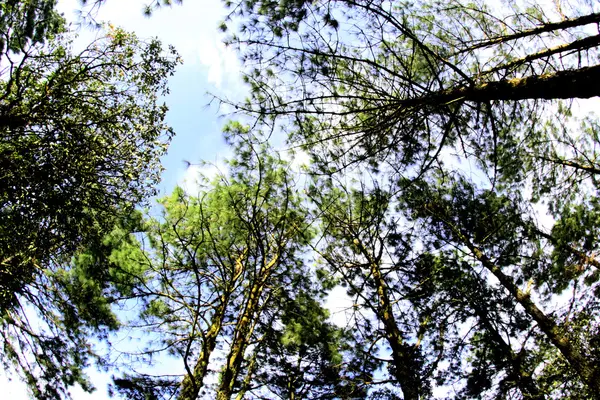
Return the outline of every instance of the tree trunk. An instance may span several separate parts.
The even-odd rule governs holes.
[[[217,400],[230,400],[237,377],[240,372],[240,366],[243,360],[245,350],[250,340],[253,333],[254,324],[259,306],[259,302],[263,291],[278,260],[278,255],[275,255],[272,259],[262,267],[258,274],[257,278],[250,291],[242,315],[238,321],[232,340],[231,348],[229,352],[224,370],[221,377],[221,382],[217,394]]]
[[[188,373],[183,379],[181,391],[177,400],[196,400],[202,387],[207,370],[210,357],[215,348],[218,335],[220,331],[225,316],[226,304],[226,299],[223,299],[213,318],[211,326],[205,335],[202,350],[194,368],[192,377]]]
[[[546,396],[540,391],[532,377],[530,371],[524,371],[523,358],[520,354],[515,354],[509,344],[505,342],[501,335],[491,324],[485,311],[476,305],[474,307],[475,313],[485,328],[492,337],[495,344],[499,347],[501,352],[505,355],[509,365],[509,373],[507,378],[513,378],[516,382],[516,387],[521,391],[524,399],[533,400],[545,400]]]
[[[595,394],[594,398],[600,399],[600,375],[594,366],[588,362],[584,355],[580,353],[567,337],[561,334],[559,328],[554,321],[543,313],[531,299],[529,295],[520,290],[510,277],[504,274],[499,266],[495,265],[488,257],[463,234],[452,225],[451,228],[457,236],[471,251],[477,260],[497,278],[501,284],[516,300],[524,309],[529,316],[537,323],[540,329],[559,350],[563,355],[567,361],[591,390]]]
[[[418,400],[420,395],[422,383],[419,375],[420,371],[420,366],[415,360],[415,350],[412,346],[405,344],[401,333],[397,325],[389,297],[387,285],[379,267],[379,263],[374,260],[361,242],[357,238],[359,248],[370,264],[370,271],[376,286],[378,305],[374,308],[379,320],[383,323],[387,341],[392,349],[392,357],[394,364],[394,375],[400,386],[405,400]]]
[[[421,97],[402,99],[395,102],[398,109],[429,108],[437,109],[448,104],[456,102],[469,102],[484,103],[496,101],[516,101],[542,99],[546,100],[557,99],[588,98],[600,96],[600,64],[592,67],[586,67],[574,70],[560,71],[552,74],[534,75],[526,77],[487,82],[471,86],[465,86],[432,93]]]
[[[514,101],[532,99],[557,99],[588,98],[600,96],[600,65],[585,67],[579,69],[560,71],[552,74],[534,75],[526,77],[489,82],[474,86],[452,90],[448,94],[458,101],[462,98],[466,101],[485,102],[503,100]]]
[[[397,379],[403,393],[405,400],[419,400],[421,383],[420,381],[418,364],[414,362],[414,356],[409,345],[405,344],[401,333],[397,326],[387,291],[387,285],[377,264],[371,264],[371,272],[376,284],[379,305],[376,313],[383,324],[388,342],[392,350],[392,358],[394,362],[395,370],[395,378]]]
[[[507,35],[500,36],[471,46],[461,52],[470,51],[503,43],[544,33],[555,31],[564,30],[575,27],[600,23],[600,13],[594,13],[575,18],[567,19],[557,22],[544,24],[532,29],[522,31]]]
[[[250,387],[251,381],[256,368],[256,359],[258,354],[258,350],[255,350],[247,368],[246,375],[243,382],[242,386],[240,390],[236,396],[236,400],[243,400],[246,393]]]

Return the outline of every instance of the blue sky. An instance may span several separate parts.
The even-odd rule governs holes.
[[[159,9],[150,18],[143,16],[142,9],[147,0],[107,0],[97,14],[97,21],[109,21],[114,25],[136,33],[141,38],[157,37],[166,45],[174,45],[184,60],[184,64],[179,66],[174,76],[169,80],[170,94],[165,100],[170,109],[166,120],[173,128],[176,135],[163,162],[165,170],[160,188],[163,195],[169,193],[176,184],[197,174],[199,168],[186,168],[184,160],[193,163],[201,161],[214,162],[228,154],[221,132],[221,128],[225,120],[215,105],[208,107],[211,97],[208,92],[226,96],[232,99],[243,99],[245,91],[240,78],[240,66],[235,52],[222,44],[222,36],[217,28],[226,13],[219,0],[187,1],[182,5]],[[70,21],[76,20],[75,10],[80,9],[79,0],[59,0],[59,8]],[[77,42],[86,45],[96,33],[83,29]]]
[[[218,110],[216,106],[207,106],[211,99],[207,92],[226,96],[231,99],[243,99],[245,90],[240,78],[240,65],[233,50],[227,48],[221,43],[222,37],[217,28],[225,13],[220,0],[185,1],[183,5],[160,9],[150,18],[144,17],[142,11],[144,4],[148,2],[143,0],[107,0],[96,16],[98,21],[109,21],[114,25],[136,33],[141,38],[158,37],[165,45],[170,44],[176,47],[184,61],[169,82],[170,94],[165,100],[170,109],[167,120],[176,133],[168,153],[163,159],[165,170],[160,188],[161,195],[166,195],[178,184],[190,187],[201,168],[196,166],[186,168],[185,161],[198,164],[201,160],[218,165],[221,159],[229,154],[221,134],[221,128],[227,119],[219,117],[223,110]],[[101,374],[92,369],[88,372],[98,391],[88,394],[75,387],[71,392],[75,400],[94,400],[107,399],[106,387],[111,374]],[[1,399],[24,400],[29,398],[25,387],[16,376],[10,381],[0,373]],[[70,22],[76,20],[76,10],[81,8],[78,0],[59,0],[58,8]],[[98,33],[83,30],[74,47],[84,46]],[[211,173],[211,167],[202,172]]]

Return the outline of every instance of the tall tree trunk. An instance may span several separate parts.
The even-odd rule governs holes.
[[[597,269],[600,269],[600,261],[597,260],[593,254],[589,256],[585,253],[569,245],[559,241],[553,236],[537,228],[534,228],[534,233],[546,239],[554,246],[559,249],[566,251],[574,256],[578,258],[582,265],[581,268],[583,268],[583,265],[588,265],[592,266]]]
[[[537,323],[540,329],[552,343],[563,355],[567,361],[591,390],[595,394],[593,398],[600,399],[600,373],[571,342],[568,337],[564,336],[554,321],[543,313],[531,299],[528,293],[521,291],[511,278],[502,272],[501,268],[495,264],[459,230],[454,226],[448,225],[460,241],[467,246],[477,260],[497,278],[501,284],[515,299],[524,309],[529,316]]]
[[[245,395],[249,389],[257,365],[256,363],[257,359],[258,351],[256,348],[249,363],[246,371],[246,375],[242,384],[242,386],[236,396],[236,400],[243,400]]]
[[[357,239],[360,250],[367,259],[370,265],[370,271],[374,281],[376,288],[378,303],[374,310],[384,327],[386,338],[392,351],[392,357],[394,364],[394,375],[400,386],[405,400],[418,400],[421,392],[422,382],[419,374],[420,370],[418,362],[415,359],[415,350],[412,346],[405,343],[402,334],[397,325],[389,297],[387,284],[381,272],[378,261],[374,259],[361,242]]]
[[[220,298],[220,303],[216,310],[212,320],[211,325],[208,330],[204,335],[202,349],[193,371],[185,376],[182,383],[182,389],[177,400],[196,400],[203,385],[205,376],[208,368],[210,357],[216,346],[217,337],[221,331],[222,326],[226,313],[230,298],[236,283],[243,273],[243,262],[247,254],[247,249],[244,249],[241,253],[235,260],[233,264],[233,273],[231,280],[225,288],[223,293]]]
[[[493,38],[471,46],[460,52],[470,51],[503,43],[544,33],[563,30],[580,26],[600,23],[600,13],[594,13],[575,18],[567,19],[558,22],[542,24],[535,28]]]
[[[399,383],[405,400],[418,400],[421,392],[421,383],[418,365],[414,359],[414,352],[410,345],[405,344],[401,333],[397,326],[389,298],[388,293],[387,285],[377,264],[371,264],[371,272],[376,284],[379,304],[378,305],[377,314],[384,326],[388,342],[392,350],[392,358],[394,362],[395,372],[395,377]]]
[[[177,400],[196,400],[203,385],[209,362],[210,356],[215,348],[218,335],[220,333],[225,314],[227,303],[227,299],[223,296],[220,304],[212,319],[211,326],[204,336],[204,341],[202,346],[202,350],[197,361],[191,376],[188,373],[183,379],[181,391]]]
[[[503,100],[551,99],[591,98],[600,95],[600,65],[590,67],[584,67],[579,69],[560,71],[552,74],[534,75],[522,78],[509,79],[484,83],[478,85],[452,90],[448,94],[452,94],[457,101],[462,97],[467,101],[485,102]]]
[[[231,346],[221,378],[221,382],[217,394],[217,400],[230,400],[236,380],[240,372],[240,366],[243,360],[245,350],[252,336],[259,308],[260,299],[264,289],[279,258],[276,254],[271,261],[262,266],[248,296],[243,312],[237,323],[235,331],[233,335]]]
[[[579,69],[560,71],[552,74],[534,75],[521,78],[508,79],[486,82],[470,86],[458,87],[436,92],[420,97],[400,99],[393,103],[399,110],[405,110],[417,108],[428,108],[437,109],[450,103],[457,102],[471,102],[484,103],[496,101],[513,101],[543,99],[547,100],[556,99],[588,98],[600,96],[600,65],[585,67]]]

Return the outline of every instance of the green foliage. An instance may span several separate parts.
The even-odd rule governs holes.
[[[357,384],[358,377],[367,380],[374,368],[367,358],[354,359],[353,336],[327,322],[328,314],[320,304],[324,292],[307,266],[306,251],[315,233],[291,175],[290,166],[265,145],[256,143],[243,125],[233,122],[224,129],[236,154],[227,164],[227,173],[209,180],[205,178],[196,197],[176,188],[170,196],[159,201],[164,211],[160,218],[146,218],[145,232],[136,247],[124,242],[111,253],[110,260],[133,275],[132,294],[143,303],[136,323],[147,333],[159,333],[158,340],[148,341],[145,356],[164,353],[178,358],[187,368],[177,395],[182,399],[195,398],[201,393],[226,397],[234,391],[245,393],[281,392],[324,398],[363,393],[365,389]],[[154,390],[152,380],[135,374],[115,380],[115,393],[143,398]],[[225,357],[222,363],[207,368],[212,355],[220,348]],[[212,370],[221,369],[221,379],[216,387],[207,383]],[[293,387],[287,386],[290,378],[294,381]]]
[[[94,328],[119,326],[110,309],[113,300],[136,296],[141,306],[136,324],[151,336],[144,356],[166,353],[183,361],[185,372],[181,383],[132,373],[114,381],[115,390],[127,397],[145,399],[176,394],[180,399],[248,397],[414,399],[430,398],[439,388],[455,398],[589,399],[599,397],[598,336],[600,263],[598,253],[598,120],[592,115],[581,119],[570,107],[570,99],[597,96],[599,37],[589,28],[600,21],[589,1],[556,2],[553,7],[530,2],[403,1],[253,0],[224,2],[231,12],[219,27],[243,58],[250,98],[235,109],[256,116],[256,125],[287,132],[290,147],[310,153],[308,199],[303,198],[288,164],[281,161],[268,146],[252,140],[250,128],[234,121],[225,126],[225,138],[235,153],[226,174],[204,182],[197,197],[178,189],[161,201],[163,215],[137,222],[143,233],[130,237],[127,227],[102,241],[83,240],[85,229],[66,231],[67,243],[94,243],[70,268],[57,274],[74,304],[66,326],[85,320]],[[50,255],[72,251],[42,234],[57,232],[55,219],[40,211],[38,220],[22,217],[50,193],[28,183],[8,185],[4,211],[26,233],[4,248],[3,266],[0,305],[11,312],[16,306],[17,293],[36,283],[38,260],[47,260],[37,249],[51,249]],[[343,285],[351,301],[344,330],[332,324],[322,302],[327,291]],[[6,109],[0,120],[8,133],[29,115],[50,107],[40,99]],[[96,231],[108,225],[98,208],[86,206],[82,211],[75,208],[58,221],[82,221]],[[126,211],[124,199],[143,198],[140,175],[118,187],[132,189],[131,198],[118,192],[116,204]],[[61,80],[49,74],[25,94],[40,93]],[[15,165],[32,165],[32,160],[7,145]],[[114,31],[112,41],[124,46],[130,37]],[[20,96],[18,84],[7,82],[7,96]],[[53,156],[53,161],[78,153],[75,148]],[[211,371],[218,371],[218,384],[207,384]],[[156,1],[146,9],[147,13],[170,1]],[[56,49],[55,58],[62,60],[69,51]],[[18,147],[37,148],[23,137]],[[28,66],[20,73],[27,79],[35,69]],[[145,74],[140,81],[151,86],[152,74]],[[69,199],[87,197],[69,192]]]
[[[2,82],[0,161],[3,166],[0,196],[2,220],[0,255],[4,274],[19,272],[18,276],[3,281],[12,286],[9,291],[17,294],[52,258],[59,263],[81,244],[85,243],[112,226],[115,213],[127,214],[133,206],[153,194],[160,170],[159,158],[165,151],[173,132],[163,123],[167,107],[157,102],[157,96],[166,93],[166,78],[171,75],[177,62],[173,50],[166,56],[156,40],[146,43],[118,29],[110,31],[79,54],[71,54],[66,38],[58,38],[44,47],[32,47],[20,63],[14,64],[9,79]],[[4,299],[9,289],[2,289]],[[8,305],[11,299],[2,302]]]
[[[329,313],[313,298],[314,294],[309,292],[299,292],[294,299],[289,299],[284,303],[281,318],[281,328],[275,327],[267,331],[264,344],[257,359],[259,366],[256,373],[256,381],[265,386],[271,394],[281,398],[323,399],[346,398],[363,398],[367,395],[369,382],[377,365],[369,357],[368,350],[350,332],[340,328],[327,321]]]
[[[169,380],[143,376],[139,377],[126,376],[119,378],[113,378],[113,383],[109,387],[109,396],[119,395],[132,400],[159,400],[165,398],[171,398],[175,392],[175,386],[173,382]]]
[[[257,121],[283,127],[291,147],[301,147],[311,155],[315,184],[308,192],[321,226],[321,238],[316,247],[321,263],[318,276],[328,288],[340,281],[354,301],[353,325],[358,331],[376,331],[364,337],[392,354],[384,370],[406,399],[427,396],[430,387],[452,384],[458,398],[528,398],[597,396],[599,370],[592,361],[595,343],[584,331],[596,331],[598,302],[597,215],[598,133],[596,117],[577,117],[569,106],[569,99],[598,96],[597,90],[588,90],[598,78],[598,37],[588,28],[600,21],[600,17],[586,1],[541,8],[540,4],[422,1],[393,4],[382,1],[259,1],[225,2],[232,11],[223,28],[248,65],[245,76],[252,97],[237,108],[256,116]],[[393,396],[394,390],[373,389],[373,396]],[[295,336],[294,324],[284,337],[293,344]]]
[[[70,262],[46,268],[17,297],[16,305],[3,310],[0,329],[4,351],[0,358],[7,371],[15,370],[28,386],[33,397],[37,399],[69,398],[68,387],[78,384],[88,393],[95,389],[83,371],[94,361],[100,367],[106,361],[97,354],[91,343],[92,338],[103,340],[107,339],[109,332],[121,326],[111,306],[116,300],[126,298],[130,293],[130,282],[122,276],[130,277],[130,273],[110,261],[112,255],[130,244],[133,239],[129,233],[139,228],[139,214],[120,221],[104,241],[100,239],[87,245],[86,249],[76,254]]]
[[[0,217],[0,310],[2,325],[3,361],[6,367],[15,367],[37,399],[68,397],[67,387],[78,384],[88,391],[94,390],[82,370],[97,357],[89,344],[90,337],[106,338],[109,330],[117,329],[119,324],[110,306],[118,298],[128,295],[129,275],[111,268],[119,253],[110,254],[129,234],[136,219],[128,220],[135,206],[155,193],[161,167],[158,160],[165,152],[173,133],[164,121],[167,109],[157,98],[167,93],[167,80],[179,61],[172,47],[165,53],[157,40],[145,42],[119,29],[111,28],[77,55],[72,51],[68,35],[59,33],[59,21],[49,2],[4,2],[1,23],[13,23],[21,12],[35,19],[43,19],[32,33],[27,26],[14,26],[7,32],[12,52],[20,51],[16,60],[8,56],[3,59],[3,78],[0,84]]]
[[[0,31],[3,35],[0,39],[0,54],[6,54],[7,56],[11,54],[27,52],[28,46],[46,42],[45,41],[50,38],[64,30],[64,18],[55,10],[56,0],[26,0],[22,1],[14,0],[3,0],[0,4]]]

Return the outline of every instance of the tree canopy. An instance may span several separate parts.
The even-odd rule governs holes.
[[[80,56],[69,58],[68,48],[43,42],[28,32],[25,42],[38,52],[12,63],[0,116],[7,170],[2,212],[6,214],[2,298],[5,313],[18,312],[20,298],[38,299],[37,282],[51,282],[51,310],[70,310],[56,332],[73,325],[76,335],[118,327],[121,322],[145,337],[143,351],[129,351],[111,393],[134,399],[355,398],[386,399],[600,399],[600,289],[598,173],[599,118],[583,112],[578,100],[600,96],[598,55],[600,15],[594,2],[507,2],[339,0],[296,1],[252,0],[224,2],[230,13],[220,27],[242,59],[250,96],[244,103],[227,100],[250,126],[230,121],[224,133],[233,154],[224,172],[202,182],[196,195],[178,188],[160,202],[161,216],[132,210],[131,206],[153,191],[160,145],[165,110],[155,103],[175,62],[163,56],[157,43],[143,44],[122,31],[110,30],[104,47],[93,45]],[[287,151],[307,152],[312,162],[301,172],[267,144],[272,134],[287,135]],[[142,373],[132,366],[151,362],[152,357],[172,357],[182,368],[167,377]],[[57,364],[59,353],[35,358],[43,371],[59,376],[63,385],[86,382],[82,374],[43,367]],[[344,324],[334,324],[325,304],[341,287],[349,304]],[[119,322],[113,310],[135,299],[135,317]],[[114,143],[127,143],[115,164],[103,151]],[[68,345],[71,365],[86,364]],[[113,56],[85,79],[89,65]],[[69,153],[83,157],[73,164],[59,164]],[[32,335],[5,316],[6,326],[19,327],[25,339]],[[119,210],[120,218],[108,218],[103,210]],[[17,228],[24,232],[14,238],[7,233]],[[99,151],[82,153],[79,144]],[[36,339],[43,349],[55,344]],[[155,1],[148,10],[171,2]]]
[[[64,30],[64,18],[55,10],[56,0],[34,0],[18,1],[14,0],[12,1],[3,1],[0,5],[0,32],[2,32],[0,39],[0,53],[6,56],[23,52],[32,44],[44,43],[48,39]]]
[[[505,4],[424,1],[420,2],[341,1],[293,2],[250,1],[228,3],[232,11],[222,29],[234,29],[228,41],[239,49],[252,92],[248,102],[236,104],[238,109],[256,116],[260,122],[288,131],[290,145],[311,153],[316,183],[312,199],[324,220],[323,235],[331,244],[320,249],[332,275],[341,280],[359,308],[382,326],[378,340],[388,343],[390,358],[388,372],[406,399],[428,398],[430,387],[452,387],[459,397],[501,396],[587,398],[600,394],[595,356],[597,349],[597,269],[595,247],[597,141],[596,118],[572,115],[570,99],[597,97],[597,12],[588,2],[558,3],[553,9],[537,4]]]
[[[87,389],[92,388],[81,372],[92,352],[86,349],[89,335],[95,331],[101,335],[104,328],[116,329],[117,323],[104,296],[103,272],[74,268],[71,258],[77,249],[101,245],[104,236],[139,204],[155,192],[161,169],[159,158],[164,154],[173,133],[164,121],[167,108],[158,98],[167,93],[167,80],[179,61],[173,48],[165,52],[157,40],[142,41],[133,34],[111,27],[77,54],[72,48],[72,35],[63,31],[62,18],[53,10],[54,2],[3,2],[0,22],[6,26],[0,86],[0,213],[0,312],[2,324],[3,361],[6,366],[15,364],[37,398],[56,398],[65,395],[66,387],[78,382]]]
[[[458,1],[443,3],[432,1],[391,3],[380,1],[343,1],[291,2],[252,1],[229,3],[232,11],[222,29],[234,29],[228,41],[238,48],[247,68],[245,76],[254,94],[247,104],[237,104],[240,109],[265,117],[281,117],[281,125],[294,136],[293,143],[306,145],[315,155],[322,151],[323,164],[327,165],[329,159],[345,157],[346,164],[367,160],[374,163],[392,159],[403,168],[425,168],[436,161],[444,148],[455,148],[477,158],[490,154],[484,148],[508,147],[521,140],[531,138],[534,124],[525,124],[526,118],[534,121],[549,104],[546,100],[594,97],[598,95],[595,74],[598,70],[594,54],[599,42],[593,28],[600,18],[591,5],[579,1],[557,14],[535,3],[530,5],[517,3],[503,6],[481,2],[465,3]],[[325,141],[343,145],[314,146]]]
[[[297,194],[289,165],[271,154],[268,148],[247,142],[237,143],[235,157],[229,161],[228,175],[218,175],[194,197],[179,188],[161,202],[165,212],[159,220],[153,218],[146,221],[145,236],[136,247],[120,250],[119,260],[124,270],[135,271],[134,294],[145,302],[134,325],[156,336],[142,352],[144,357],[164,353],[178,358],[183,365],[183,378],[170,378],[171,393],[184,400],[208,397],[223,399],[251,397],[271,394],[285,398],[335,398],[339,396],[360,396],[366,392],[357,377],[368,378],[374,365],[350,357],[355,351],[351,334],[326,321],[328,314],[319,301],[324,293],[306,264],[307,250],[314,233],[301,197]],[[148,379],[141,375],[129,374],[116,380],[114,390],[128,397],[149,393],[158,396],[166,386],[163,379]],[[240,135],[247,129],[238,124],[228,126],[230,134]],[[215,384],[215,371],[220,378]]]

